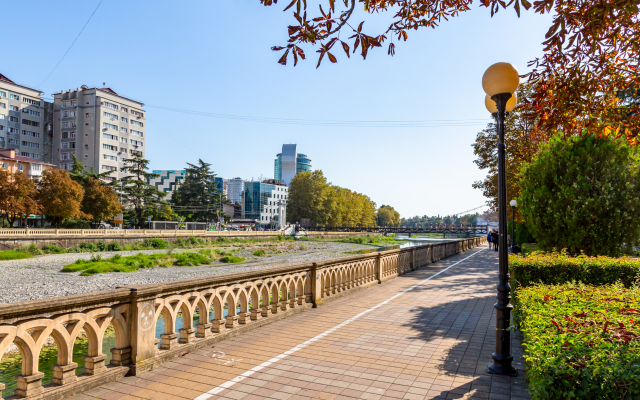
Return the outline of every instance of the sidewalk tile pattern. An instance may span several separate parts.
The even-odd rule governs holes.
[[[519,373],[517,378],[490,375],[485,372],[494,349],[495,331],[495,286],[497,279],[497,254],[484,250],[397,298],[208,398],[243,400],[266,399],[294,400],[303,399],[410,399],[507,399],[520,400],[529,399],[523,377],[522,348],[517,333],[513,340],[514,365]],[[139,376],[125,378],[73,397],[73,399],[193,399],[378,304],[477,251],[473,249],[320,307],[262,327],[165,363],[160,367]]]

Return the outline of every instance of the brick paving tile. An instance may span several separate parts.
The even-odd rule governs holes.
[[[514,365],[519,372],[518,378],[490,375],[485,372],[494,349],[495,331],[495,286],[497,279],[497,254],[491,251],[482,251],[439,275],[297,351],[252,374],[208,399],[278,399],[282,400],[311,399],[333,400],[348,399],[492,399],[529,400],[523,375],[521,336],[516,332],[513,336]],[[322,307],[287,318],[167,362],[152,371],[105,385],[74,397],[80,400],[87,398],[120,399],[193,399],[347,320],[403,291],[479,250],[474,249],[385,282],[327,303]],[[225,353],[223,357],[212,358],[213,351]]]

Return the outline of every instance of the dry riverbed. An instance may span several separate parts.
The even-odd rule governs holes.
[[[143,269],[128,273],[106,273],[89,276],[80,276],[80,272],[70,273],[60,272],[63,267],[74,262],[78,259],[91,259],[92,253],[49,254],[27,259],[0,261],[0,303],[11,303],[105,290],[127,285],[155,283],[265,268],[277,265],[314,261],[345,256],[354,251],[375,248],[379,246],[331,242],[307,241],[303,242],[261,243],[221,247],[227,250],[234,250],[233,254],[247,259],[239,264],[225,264],[217,262],[210,265],[193,267],[164,267]],[[99,253],[103,259],[117,254],[128,256],[141,253],[146,254],[165,253],[169,250],[142,250],[138,251],[103,252]],[[251,254],[260,249],[266,251],[267,257],[256,257]],[[196,251],[196,249],[182,250],[173,251]]]

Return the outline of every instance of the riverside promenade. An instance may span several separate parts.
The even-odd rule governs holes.
[[[96,388],[72,397],[76,400],[95,398],[115,399],[302,399],[527,399],[519,334],[514,334],[513,345],[514,366],[518,369],[518,378],[488,375],[485,371],[494,348],[495,332],[495,286],[497,279],[497,254],[483,245],[336,300],[326,302],[315,310],[304,312],[183,355],[150,371]]]

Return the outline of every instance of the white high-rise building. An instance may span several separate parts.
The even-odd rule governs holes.
[[[48,134],[51,128],[49,124],[50,117],[48,103],[41,99],[41,91],[17,84],[0,73],[0,149],[14,149],[17,156],[26,157],[38,161],[45,162],[45,148],[48,141]]]
[[[73,162],[72,154],[88,168],[93,167],[97,173],[113,171],[110,177],[114,180],[127,175],[119,171],[125,159],[137,152],[144,158],[146,136],[145,132],[146,114],[143,103],[121,96],[109,88],[89,88],[84,85],[76,90],[62,91],[54,95],[53,163],[63,169],[71,169]]]

